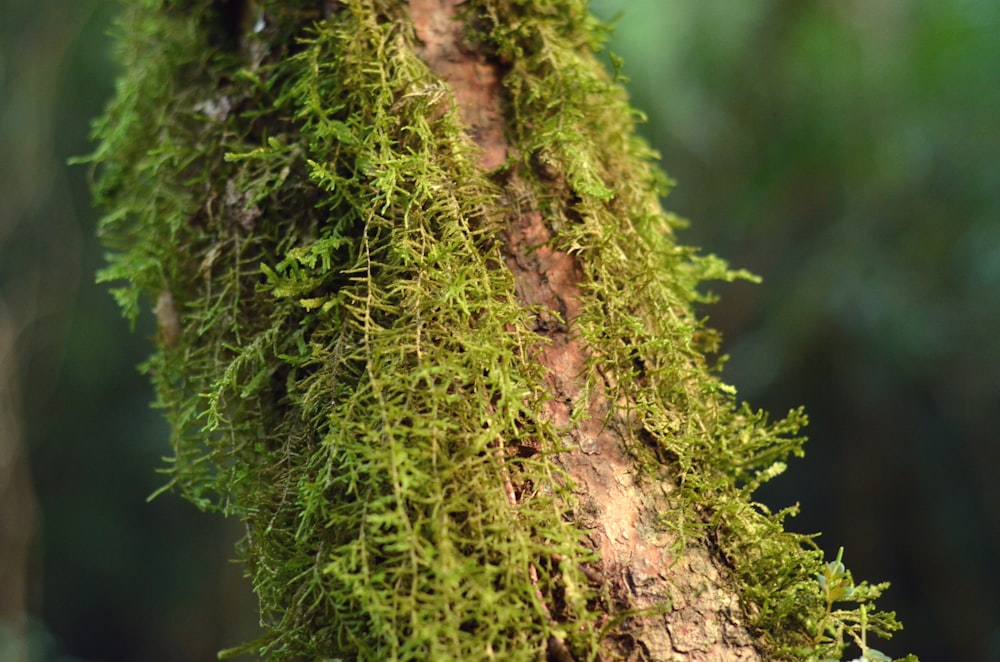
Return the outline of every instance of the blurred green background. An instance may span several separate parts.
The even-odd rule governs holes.
[[[803,506],[791,527],[802,532],[824,531],[820,541],[831,557],[840,545],[856,578],[894,582],[881,605],[898,612],[907,629],[880,649],[898,656],[910,651],[930,660],[1000,660],[1000,442],[1000,136],[1000,3],[984,0],[683,0],[593,0],[594,10],[608,19],[624,9],[611,49],[623,57],[634,104],[650,115],[641,130],[662,153],[664,167],[680,183],[665,205],[694,222],[681,238],[764,276],[764,285],[718,285],[721,303],[706,310],[726,339],[727,378],[749,402],[778,414],[804,403],[812,420],[807,456],[758,495],[770,507]],[[163,482],[154,470],[167,450],[165,426],[148,406],[152,392],[135,368],[147,352],[152,320],[130,335],[108,293],[92,281],[101,260],[84,167],[67,167],[66,158],[89,152],[88,127],[114,88],[108,29],[116,6],[111,0],[0,0],[0,536],[0,660],[17,659],[17,617],[26,603],[32,616],[25,626],[34,660],[208,660],[254,633],[253,599],[231,558],[239,526],[206,515],[169,494],[147,505],[145,498]],[[29,477],[38,503],[37,532],[23,564],[16,533],[27,528]],[[11,577],[29,576],[23,589]]]

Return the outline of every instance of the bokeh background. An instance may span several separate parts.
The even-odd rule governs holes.
[[[812,418],[806,457],[758,494],[773,509],[800,502],[802,512],[789,526],[803,532],[824,532],[819,541],[832,558],[841,545],[855,577],[894,583],[880,605],[896,610],[907,628],[880,649],[935,660],[1000,660],[1000,308],[1000,4],[992,0],[593,0],[593,9],[608,19],[622,12],[610,49],[624,58],[633,103],[650,116],[640,129],[663,154],[663,165],[679,183],[664,204],[693,222],[681,239],[760,274],[765,284],[719,284],[720,303],[705,310],[726,336],[727,378],[749,402],[779,414],[803,403]],[[148,405],[152,392],[135,367],[145,357],[153,324],[147,317],[131,335],[108,294],[92,280],[101,261],[85,166],[67,167],[67,158],[89,152],[88,127],[114,89],[109,27],[117,6],[113,0],[0,0],[0,658],[96,662],[206,660],[254,635],[254,600],[232,559],[239,526],[203,514],[170,494],[145,502],[164,479],[155,472],[167,450],[165,425]]]

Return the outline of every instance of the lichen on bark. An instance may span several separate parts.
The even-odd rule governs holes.
[[[705,279],[749,277],[674,241],[678,221],[659,206],[668,184],[634,129],[635,113],[595,55],[607,32],[578,0],[396,0],[288,1],[135,0],[120,25],[122,73],[116,97],[97,127],[98,199],[108,208],[101,233],[111,252],[103,279],[127,283],[114,291],[133,320],[143,300],[156,302],[162,331],[147,367],[173,431],[170,487],[202,506],[242,518],[248,530],[240,549],[260,600],[263,636],[242,648],[274,659],[454,660],[751,659],[839,654],[844,642],[826,634],[826,605],[815,579],[823,560],[809,538],[784,532],[783,518],[752,502],[753,489],[782,470],[786,455],[801,452],[800,410],[775,423],[739,403],[710,360],[718,339],[694,313]],[[869,612],[869,630],[892,630],[892,615]],[[860,586],[856,597],[867,604],[880,588]]]

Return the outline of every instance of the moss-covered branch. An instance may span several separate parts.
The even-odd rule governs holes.
[[[200,506],[243,518],[248,528],[241,549],[260,601],[264,635],[246,647],[270,658],[405,660],[667,659],[651,649],[656,627],[673,655],[691,645],[691,660],[733,646],[771,657],[816,658],[840,654],[852,634],[896,629],[894,618],[869,606],[880,587],[857,587],[862,611],[834,611],[821,583],[823,560],[809,538],[784,532],[781,519],[750,500],[754,488],[783,470],[786,455],[801,452],[801,411],[776,423],[740,404],[707,358],[718,341],[691,310],[706,279],[748,277],[674,242],[679,222],[659,208],[667,183],[633,129],[635,113],[594,55],[607,32],[580,1],[471,0],[467,2],[138,0],[129,3],[119,27],[123,71],[115,99],[97,129],[98,198],[107,209],[101,236],[111,251],[102,279],[126,283],[114,291],[131,319],[145,301],[155,302],[161,330],[156,351],[146,365],[173,430],[170,484]],[[643,595],[608,522],[630,511],[631,553],[655,554],[655,591]],[[699,643],[681,633],[691,615],[736,629]],[[718,585],[717,604],[698,603],[684,569]],[[590,477],[610,467],[627,491],[602,491]]]

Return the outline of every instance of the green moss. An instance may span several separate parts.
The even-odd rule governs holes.
[[[200,506],[243,518],[248,534],[240,547],[261,603],[263,638],[245,647],[272,658],[537,660],[555,636],[585,660],[597,651],[602,600],[578,568],[592,557],[571,517],[571,485],[549,458],[561,441],[542,413],[547,395],[530,310],[518,302],[499,242],[508,204],[499,183],[511,171],[528,184],[530,203],[545,212],[557,246],[578,255],[586,295],[577,332],[595,350],[593,363],[617,376],[612,401],[627,401],[639,426],[631,443],[638,463],[668,467],[679,487],[676,507],[662,517],[687,542],[710,543],[729,564],[764,650],[775,656],[810,658],[841,653],[845,633],[894,630],[892,614],[835,615],[817,579],[825,566],[809,538],[784,532],[782,519],[750,501],[753,489],[782,470],[785,456],[801,453],[801,411],[776,423],[738,403],[706,358],[718,340],[691,311],[704,279],[749,277],[675,242],[676,220],[662,211],[657,197],[668,183],[633,130],[634,112],[593,55],[607,32],[578,1],[471,0],[463,6],[475,40],[505,65],[512,159],[495,174],[480,171],[475,148],[462,132],[447,89],[415,55],[416,37],[399,2],[351,0],[327,18],[315,2],[245,2],[250,21],[207,0],[130,2],[119,27],[123,72],[115,99],[97,126],[98,199],[109,209],[100,233],[111,253],[102,280],[127,282],[113,292],[133,320],[143,299],[157,300],[162,332],[147,367],[173,431],[170,485]],[[503,487],[509,471],[532,490],[513,507]],[[539,445],[543,452],[524,459],[506,452],[520,443]],[[539,168],[561,173],[559,186],[541,180]],[[866,606],[881,589],[858,587]]]

